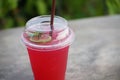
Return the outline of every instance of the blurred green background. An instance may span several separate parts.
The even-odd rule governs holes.
[[[0,0],[0,29],[6,29],[21,26],[25,25],[26,21],[33,17],[41,15],[47,15],[51,13],[51,4],[52,0]],[[56,15],[61,16],[69,20],[74,19],[89,17],[99,16],[108,15],[120,14],[120,0],[57,0],[56,9]]]

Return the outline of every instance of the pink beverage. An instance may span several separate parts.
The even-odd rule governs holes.
[[[73,40],[73,33],[69,27],[68,28],[67,21],[61,17],[55,16],[54,21],[54,29],[52,33],[52,37],[51,35],[50,20],[50,16],[48,15],[45,16],[40,16],[33,18],[27,22],[26,27],[24,33],[23,31],[22,39],[25,44],[27,48],[31,64],[32,70],[34,75],[34,79],[37,80],[64,80],[65,78],[65,76],[67,61],[69,47]]]
[[[66,47],[61,49],[49,51],[36,51],[28,48],[29,55],[33,71],[35,79],[36,80],[64,80],[66,68],[67,60],[68,50],[68,46]]]

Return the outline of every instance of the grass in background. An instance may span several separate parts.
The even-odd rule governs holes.
[[[114,14],[119,14],[120,12],[120,0],[106,0],[106,3],[108,7],[109,14],[113,15]]]
[[[12,28],[16,26],[21,26],[25,25],[25,22],[31,18],[40,15],[46,15],[51,13],[51,0],[0,0],[0,29],[5,29]],[[56,16],[57,15],[61,16],[67,19],[72,19],[83,18],[87,17],[100,16],[108,14],[112,15],[115,14],[120,14],[120,0],[73,0],[57,0],[56,12]]]

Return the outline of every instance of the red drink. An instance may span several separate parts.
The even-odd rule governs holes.
[[[52,33],[52,37],[51,35],[50,20],[50,16],[38,16],[40,17],[36,17],[28,21],[26,25],[25,31],[23,32],[22,39],[25,44],[27,48],[30,60],[31,65],[35,80],[64,80],[65,76],[67,62],[67,58],[68,54],[69,46],[73,40],[73,33],[69,27],[67,25],[67,21],[64,19],[60,17],[56,16],[54,19],[54,29]]]
[[[31,64],[33,71],[35,80],[64,80],[65,76],[66,66],[67,62],[68,50],[69,47],[68,46],[66,47],[61,49],[49,51],[39,51],[33,50],[28,48],[28,51],[31,63],[33,64]]]

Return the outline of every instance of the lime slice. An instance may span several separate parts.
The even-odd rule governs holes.
[[[45,37],[40,38],[42,37],[38,38],[37,36],[33,37],[30,38],[30,41],[38,43],[44,43],[48,42],[52,40],[51,36],[48,35],[48,36],[44,38]]]

